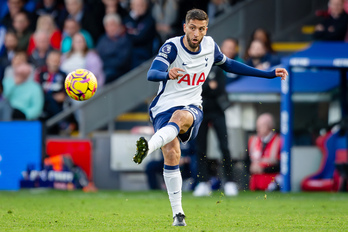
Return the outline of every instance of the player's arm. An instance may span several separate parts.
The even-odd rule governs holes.
[[[169,79],[174,79],[173,76],[175,69],[177,74],[177,71],[182,71],[184,70],[178,68],[174,68],[169,71],[168,70],[169,65],[174,61],[177,55],[177,50],[176,46],[172,43],[165,43],[160,49],[158,54],[152,63],[152,64],[147,74],[147,78],[149,81],[153,81],[157,82],[161,81],[165,81]]]
[[[217,45],[215,45],[215,57],[214,64],[217,65],[227,72],[229,72],[241,75],[261,77],[271,79],[277,77],[281,77],[282,80],[286,80],[285,79],[288,74],[288,72],[283,68],[276,68],[275,70],[269,71],[265,71],[257,69],[227,57],[222,53]]]

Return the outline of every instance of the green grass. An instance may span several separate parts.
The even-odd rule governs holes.
[[[183,193],[183,207],[187,216],[186,221],[189,226],[180,228],[171,226],[172,220],[171,208],[166,192],[159,191],[139,192],[102,191],[95,193],[86,193],[79,191],[29,190],[22,190],[18,192],[0,192],[0,231],[176,231],[180,230],[185,231],[348,231],[348,193],[293,193],[289,194],[277,193],[268,193],[265,199],[265,192],[242,192],[236,197],[225,197],[219,192],[215,192],[212,197],[194,198],[191,193]]]

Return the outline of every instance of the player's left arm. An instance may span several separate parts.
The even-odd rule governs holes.
[[[288,75],[288,73],[286,69],[282,68],[276,68],[275,70],[269,71],[265,71],[257,69],[227,57],[222,53],[217,45],[215,45],[215,53],[214,58],[215,56],[214,64],[217,65],[227,72],[236,73],[234,74],[249,76],[263,77],[264,78],[272,79],[276,77],[281,77],[282,80],[285,80]]]

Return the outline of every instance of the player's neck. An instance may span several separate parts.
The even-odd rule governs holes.
[[[184,46],[190,51],[193,52],[195,52],[199,51],[200,47],[199,49],[199,45],[197,48],[193,48],[189,46],[186,35],[185,35],[183,39]]]

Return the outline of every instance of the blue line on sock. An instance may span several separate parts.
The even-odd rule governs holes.
[[[179,165],[172,166],[166,165],[164,165],[164,169],[170,170],[174,170],[179,169]]]
[[[166,125],[171,125],[175,127],[177,129],[177,133],[179,133],[180,130],[178,125],[174,122],[170,122]]]

